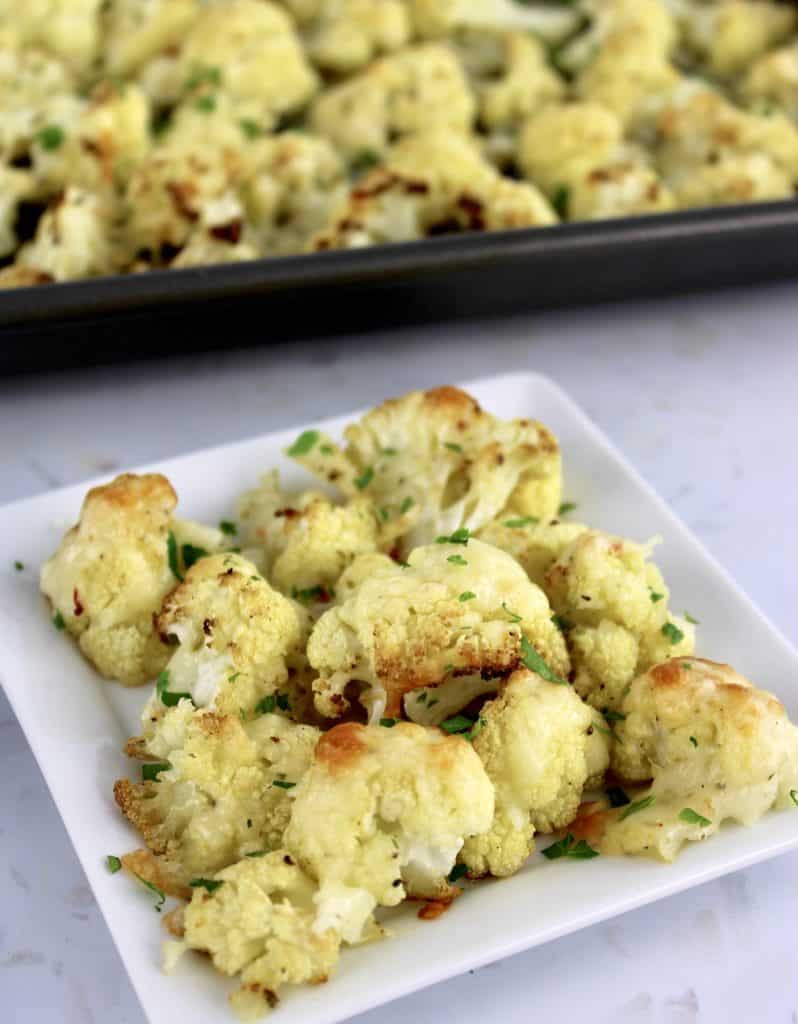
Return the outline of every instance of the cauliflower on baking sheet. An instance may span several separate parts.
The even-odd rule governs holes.
[[[502,877],[516,872],[534,849],[534,831],[549,832],[566,826],[576,817],[583,791],[590,776],[600,774],[609,764],[608,742],[594,728],[594,713],[567,684],[549,681],[524,668],[510,676],[497,698],[484,705],[474,731],[473,748],[482,761],[496,792],[495,816],[490,830],[466,840],[460,859],[474,877],[489,874]]]
[[[618,711],[628,687],[636,675],[660,661],[692,653],[695,631],[690,623],[668,611],[669,591],[656,565],[649,558],[653,544],[641,545],[594,530],[587,530],[578,535],[546,571],[544,589],[566,632],[576,691],[597,709]]]
[[[753,63],[739,86],[739,95],[750,109],[761,114],[772,113],[774,109],[783,111],[794,120],[798,120],[798,44],[794,43],[765,54]]]
[[[40,49],[19,49],[7,38],[0,36],[0,158],[6,162],[28,157],[33,140],[60,140],[60,134],[51,130],[73,121],[85,106],[79,97],[73,95],[76,85],[74,76],[60,61]]]
[[[88,77],[97,58],[101,39],[100,16],[103,0],[25,0],[24,4],[16,0],[0,0],[0,26],[12,25],[22,45],[45,50],[61,60],[82,78]]]
[[[548,40],[555,41],[568,36],[578,24],[578,15],[567,9],[567,5],[552,5],[544,3],[531,3],[526,0],[440,0],[407,0],[416,31],[422,36],[434,38],[451,35],[466,29],[489,31],[503,30],[532,33]]]
[[[394,140],[423,130],[444,139],[449,133],[467,135],[475,117],[475,102],[462,69],[453,51],[446,46],[431,43],[408,47],[400,52],[380,58],[352,77],[325,90],[314,102],[310,115],[310,124],[313,130],[330,140],[350,163],[356,164],[380,159]],[[423,167],[414,166],[415,171],[423,171]]]
[[[209,707],[221,713],[249,715],[263,702],[283,691],[299,713],[305,700],[292,662],[301,656],[307,634],[307,617],[302,609],[270,586],[250,561],[230,551],[201,558],[187,570],[184,580],[167,596],[156,618],[156,627],[164,641],[177,640],[178,645],[165,670],[164,678],[145,713],[145,718],[166,704],[163,693],[188,695],[197,707]]]
[[[557,65],[572,73],[581,72],[608,51],[622,61],[633,53],[639,57],[647,55],[652,64],[668,56],[676,44],[678,36],[678,24],[669,8],[670,0],[582,0],[580,11],[583,16],[578,32],[566,41],[557,51]]]
[[[313,685],[317,710],[331,718],[340,717],[351,704],[347,690],[353,682],[362,689],[358,699],[368,709],[370,721],[400,714],[404,695],[413,690],[436,685],[453,676],[502,677],[515,669],[532,651],[556,677],[568,675],[569,663],[562,634],[552,620],[551,610],[542,590],[529,581],[522,568],[507,554],[469,537],[466,530],[412,551],[406,568],[396,567],[392,574],[381,571],[363,581],[344,601],[323,614],[312,631],[307,651],[308,659],[319,675]]]
[[[618,741],[612,748],[612,769],[622,780],[651,781],[650,786],[626,807],[588,816],[585,822],[601,852],[645,855],[672,862],[686,841],[704,840],[715,833],[726,819],[750,826],[772,807],[785,807],[794,802],[798,778],[798,731],[788,718],[782,705],[772,694],[759,690],[728,666],[692,657],[675,659],[656,666],[635,680],[623,703],[623,718],[615,724]]]
[[[328,980],[338,960],[341,937],[333,927],[320,931],[315,927],[317,887],[285,850],[276,850],[260,858],[243,859],[219,872],[203,886],[196,887],[184,914],[184,938],[177,950],[192,949],[208,954],[217,969],[226,975],[239,975],[240,988],[229,997],[240,1019],[253,1020],[276,1005],[279,991],[284,985],[318,984]]]
[[[293,790],[309,766],[320,733],[313,726],[299,725],[279,713],[267,712],[245,723],[236,715],[196,709],[185,696],[154,721],[142,736],[129,741],[127,751],[144,762],[144,781],[117,780],[113,791],[118,806],[141,834],[152,856],[148,861],[139,855],[144,873],[160,878],[170,893],[188,896],[191,879],[212,874],[246,856],[254,856],[279,847],[291,813]]]
[[[346,497],[368,496],[380,513],[382,538],[400,554],[461,528],[475,531],[505,510],[510,515],[552,517],[561,499],[561,458],[556,438],[541,424],[533,420],[502,421],[483,411],[471,395],[450,386],[387,400],[345,429],[345,449],[317,431],[304,432],[288,453],[317,476],[335,485]]]
[[[348,942],[359,941],[374,906],[395,906],[409,894],[417,897],[450,899],[455,895],[446,879],[465,840],[489,828],[494,808],[493,787],[472,747],[462,738],[406,722],[386,723],[368,727],[353,723],[340,724],[323,735],[316,748],[313,763],[297,787],[291,819],[283,841],[305,871],[319,882],[313,931],[320,935],[333,928]]]
[[[168,560],[168,538],[177,497],[167,478],[157,474],[138,476],[124,473],[109,484],[91,489],[84,500],[78,524],[65,535],[57,552],[41,568],[41,589],[53,607],[57,622],[76,638],[83,653],[105,677],[117,679],[127,685],[138,685],[154,677],[166,664],[170,649],[161,642],[152,620],[167,593],[176,582]]]
[[[200,0],[111,0],[103,12],[103,28],[105,40],[105,68],[110,75],[120,76],[134,74],[150,59],[179,46],[201,10]]]
[[[772,47],[784,42],[798,27],[798,14],[792,5],[764,0],[724,0],[711,4],[691,2],[682,4],[682,17],[685,43],[710,74],[719,78],[727,78],[741,73]]]

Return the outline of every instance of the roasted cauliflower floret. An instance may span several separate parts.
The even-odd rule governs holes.
[[[239,975],[241,986],[229,999],[241,1019],[253,1019],[275,1006],[281,986],[307,983],[316,984],[326,981],[337,963],[341,938],[332,928],[321,932],[314,927],[316,886],[283,849],[255,859],[245,859],[217,873],[212,891],[200,887],[195,890],[184,916],[184,946],[209,954],[216,969],[227,975]]]
[[[692,653],[695,632],[689,623],[670,614],[668,610],[669,592],[657,567],[649,559],[651,545],[641,545],[596,531],[582,532],[546,571],[545,590],[567,633],[577,692],[596,708],[618,710],[626,688],[636,675],[663,659]]]
[[[798,120],[798,44],[794,44],[775,50],[763,56],[754,62],[742,82],[739,90],[742,98],[754,111],[764,114],[772,113],[774,107],[782,110],[794,120]]]
[[[593,713],[568,685],[550,682],[523,668],[512,675],[498,697],[483,707],[473,744],[495,789],[496,807],[493,823],[489,831],[467,840],[460,858],[472,874],[504,876],[515,873],[533,850],[535,831],[548,832],[564,827],[576,817],[584,787],[593,766],[589,770],[588,743],[593,731]]]
[[[202,558],[187,571],[184,580],[165,600],[155,623],[164,640],[176,639],[179,645],[165,670],[168,676],[165,688],[168,693],[189,694],[194,705],[232,714],[251,713],[259,703],[282,690],[301,701],[301,695],[292,692],[290,664],[301,652],[306,634],[306,617],[301,609],[270,586],[252,563],[239,555],[228,553]],[[164,703],[157,692],[151,707],[157,709]]]
[[[422,36],[434,38],[453,35],[463,30],[472,29],[484,31],[509,30],[532,33],[548,40],[556,40],[567,36],[578,23],[578,19],[574,12],[554,5],[515,2],[511,0],[408,0],[416,31]]]
[[[406,5],[400,0],[292,0],[281,0],[297,18],[308,54],[313,62],[323,69],[341,74],[352,73],[381,53],[388,53],[404,47],[411,38],[411,24]]]
[[[623,703],[624,718],[615,724],[619,742],[613,745],[612,768],[622,778],[638,781],[652,780],[649,789],[637,797],[644,805],[633,814],[606,812],[598,819],[601,852],[641,854],[672,862],[685,842],[709,838],[728,818],[749,826],[773,807],[789,806],[798,781],[798,731],[788,718],[782,705],[772,694],[759,690],[728,666],[696,658],[682,658],[658,665],[636,679]]]
[[[100,11],[103,0],[30,0],[22,4],[17,0],[0,0],[0,25],[12,25],[22,45],[45,50],[61,60],[83,78],[88,75],[96,58],[101,36],[100,29]]]
[[[798,23],[798,15],[790,5],[762,0],[721,0],[713,4],[691,4],[685,11],[684,23],[686,42],[714,77],[724,78],[739,74],[770,48],[783,42],[791,35]]]
[[[175,580],[168,562],[167,541],[177,497],[167,478],[156,474],[137,476],[125,473],[106,485],[92,489],[84,499],[79,523],[66,534],[57,552],[41,568],[41,588],[69,632],[76,637],[83,653],[103,675],[135,686],[152,678],[165,666],[170,650],[160,641],[152,620]]]
[[[546,572],[574,540],[588,529],[583,524],[551,520],[541,521],[535,516],[508,516],[504,519],[491,521],[477,533],[478,538],[512,555],[526,571],[530,579],[539,586],[544,587]]]
[[[474,399],[456,388],[444,387],[385,401],[343,432],[348,445],[343,449],[316,430],[302,436],[307,442],[293,449],[297,460],[316,475],[335,484],[346,496],[367,495],[381,512],[383,538],[405,552],[463,527],[474,532],[504,510],[509,515],[553,517],[561,498],[561,459],[557,441],[543,425],[531,420],[502,421],[483,411]]]
[[[31,145],[37,137],[47,139],[46,129],[50,128],[49,138],[60,138],[59,134],[52,135],[52,129],[71,122],[83,108],[82,102],[74,95],[76,84],[74,77],[63,64],[43,51],[36,49],[20,50],[3,37],[0,37],[0,143],[0,157],[7,161],[29,156]]]
[[[633,55],[654,64],[666,58],[676,43],[678,33],[676,20],[669,9],[670,0],[584,0],[580,6],[583,17],[583,29],[571,39],[557,53],[557,64],[573,73],[585,69],[608,53],[623,62]]]
[[[104,12],[105,52],[105,67],[110,74],[117,76],[134,74],[151,58],[179,46],[201,9],[198,0],[113,0]]]
[[[500,677],[517,668],[532,646],[556,675],[567,675],[569,664],[562,635],[551,619],[551,610],[541,589],[530,582],[521,567],[508,555],[477,540],[462,540],[419,547],[410,554],[408,567],[365,579],[343,603],[332,608],[315,624],[308,646],[308,659],[320,677],[313,683],[317,709],[329,717],[339,717],[348,708],[347,686],[354,681],[363,688],[359,700],[369,709],[371,721],[400,714],[404,693],[424,687],[437,685],[452,675]]]
[[[244,724],[238,714],[224,715],[211,711],[194,709],[187,698],[166,710],[147,736],[130,740],[127,751],[144,760],[156,760],[157,776],[137,784],[123,778],[114,785],[117,804],[142,835],[155,859],[152,870],[168,881],[169,892],[185,895],[191,879],[210,875],[244,856],[278,848],[292,811],[292,790],[308,768],[320,732],[310,726],[298,725],[279,714],[266,713]]]
[[[313,932],[321,934],[332,928],[350,942],[357,941],[373,907],[398,905],[407,895],[444,898],[453,894],[446,879],[465,840],[488,829],[493,815],[493,788],[478,757],[464,739],[401,721],[392,727],[340,724],[323,735],[316,748],[312,766],[297,787],[291,821],[285,835],[285,845],[320,886]]]
[[[311,125],[316,132],[330,139],[334,146],[351,162],[358,162],[366,153],[377,159],[384,154],[394,139],[423,130],[444,137],[450,133],[469,133],[475,114],[475,103],[462,69],[453,52],[443,45],[426,44],[406,48],[398,53],[381,58],[353,77],[326,90],[316,99],[311,112]]]

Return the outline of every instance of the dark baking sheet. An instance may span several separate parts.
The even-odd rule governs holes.
[[[250,344],[267,344],[364,329],[642,297],[786,278],[798,272],[798,201],[786,201],[502,233],[458,235],[405,244],[194,269],[173,270],[0,292],[0,373],[47,369]]]

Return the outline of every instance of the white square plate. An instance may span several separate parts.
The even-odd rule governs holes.
[[[53,625],[35,582],[39,564],[54,550],[65,528],[76,519],[87,482],[0,509],[0,634],[4,640],[0,678],[42,770],[151,1024],[208,1024],[231,1019],[226,997],[230,986],[199,957],[185,957],[175,975],[167,977],[159,970],[161,930],[150,896],[123,875],[108,875],[103,858],[135,848],[140,842],[116,810],[111,791],[113,780],[131,769],[121,750],[125,738],[137,732],[138,713],[147,693],[101,681]],[[437,921],[419,922],[412,905],[390,917],[396,938],[345,952],[335,977],[325,986],[287,992],[274,1019],[282,1024],[332,1024],[395,998],[798,846],[798,811],[772,813],[752,828],[726,827],[707,844],[692,844],[671,867],[642,860],[600,858],[586,862],[549,862],[536,855],[519,874],[507,880],[480,882]],[[467,387],[486,408],[504,417],[533,416],[548,424],[560,438],[564,456],[567,499],[578,502],[578,519],[641,541],[658,533],[665,540],[656,557],[673,592],[673,609],[688,608],[699,620],[699,654],[729,663],[783,700],[792,718],[798,720],[798,655],[582,413],[551,381],[535,375],[520,374],[475,382]],[[293,430],[164,462],[153,467],[169,476],[180,496],[179,514],[213,524],[232,513],[234,496],[253,485],[262,471],[279,464],[288,487],[300,484],[303,473],[280,454],[299,432]],[[319,424],[334,435],[358,413]],[[13,561],[25,562],[25,572],[14,572]]]

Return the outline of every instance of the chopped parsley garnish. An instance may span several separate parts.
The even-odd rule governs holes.
[[[60,631],[64,630],[66,624],[63,616],[60,611],[56,611],[52,621],[56,629]]]
[[[170,674],[169,670],[165,669],[159,675],[156,682],[156,696],[160,699],[161,703],[168,707],[173,707],[177,705],[181,699],[193,700],[191,694],[187,692],[170,692],[168,689]]]
[[[561,220],[566,220],[568,216],[568,212],[570,200],[570,189],[563,185],[558,187],[552,199],[552,204],[554,208]]]
[[[330,455],[334,453],[334,449],[331,445],[327,444],[320,445],[319,451],[324,455]]]
[[[798,790],[794,789],[791,789],[789,794],[791,799],[796,806],[798,806]]]
[[[16,560],[14,562],[14,567],[17,572],[23,571],[25,567],[23,562]]]
[[[530,525],[537,525],[539,521],[538,517],[528,516],[517,518],[504,521],[503,526],[510,528],[521,528]]]
[[[187,543],[182,546],[181,551],[184,569],[187,570],[203,557],[207,557],[209,553],[203,548]]]
[[[697,739],[693,736],[689,736],[689,740],[692,745],[697,748],[698,747],[698,743]]]
[[[459,596],[458,600],[463,603],[476,598],[477,596],[474,592],[468,591],[463,591]]]
[[[207,892],[212,893],[223,884],[223,880],[216,880],[201,878],[195,878],[190,881],[189,884],[192,888],[204,888]]]
[[[213,85],[221,85],[222,79],[222,73],[220,67],[199,65],[192,71],[185,83],[185,88],[189,90],[194,88],[201,84],[206,83]]]
[[[472,743],[485,727],[486,723],[484,719],[480,716],[466,737]]]
[[[228,677],[228,681],[233,684],[237,678],[241,675],[241,672],[235,672]]]
[[[447,562],[460,566],[467,566],[468,562],[464,558],[458,554],[447,557]]]
[[[365,490],[371,482],[374,476],[374,471],[373,467],[369,466],[364,471],[361,476],[355,478],[353,482],[359,490]]]
[[[572,834],[568,833],[564,838],[542,850],[542,855],[551,861],[565,857],[577,860],[591,859],[599,855],[599,851],[594,849],[583,839],[577,842]]]
[[[236,523],[228,520],[222,520],[219,524],[219,528],[224,535],[233,536],[237,534],[238,530]]]
[[[463,715],[456,715],[440,723],[440,728],[450,734],[459,734],[470,730],[474,725],[474,721]]]
[[[692,668],[692,663],[690,662],[681,662],[681,667],[686,670],[691,670]]]
[[[170,531],[167,538],[167,554],[169,567],[175,577],[182,582],[183,576],[180,570],[178,558],[178,546],[174,533]]]
[[[278,779],[272,781],[272,786],[274,787],[288,790],[295,787],[297,783]]]
[[[522,621],[522,617],[508,608],[504,601],[501,606],[503,610],[508,616],[512,623],[518,623]]]
[[[315,430],[307,430],[300,434],[294,443],[288,448],[287,453],[290,456],[300,456],[308,454],[315,446],[319,440],[319,432]]]
[[[529,669],[539,675],[544,679],[551,682],[560,684],[567,685],[567,681],[558,676],[548,665],[543,658],[529,641],[526,636],[522,635],[521,642],[522,662]]]
[[[38,131],[35,138],[45,151],[52,151],[59,148],[64,141],[65,137],[64,130],[58,125],[54,124],[50,124]]]
[[[364,148],[357,153],[352,160],[351,167],[354,174],[361,174],[375,166],[380,162],[380,156],[375,150],[368,148]]]
[[[701,815],[691,808],[688,807],[681,810],[678,815],[679,819],[689,824],[696,824],[702,827],[706,827],[712,824],[712,821]]]
[[[248,119],[241,119],[239,123],[240,128],[245,137],[249,139],[254,139],[261,135],[261,130],[259,126],[255,121]]]
[[[414,499],[408,495],[403,501],[400,507],[400,513],[405,514],[415,503]]]
[[[157,899],[155,906],[156,911],[160,913],[161,909],[165,902],[166,897],[164,892],[160,888],[137,873],[133,872],[136,878],[149,890],[156,895]]]
[[[161,772],[169,770],[172,767],[169,761],[161,761],[163,762],[146,763],[142,765],[142,779],[145,781],[157,781],[158,776]]]
[[[417,696],[416,700],[418,704],[423,704],[426,702],[428,695],[428,691],[421,691]]]
[[[276,702],[279,709],[287,712],[291,710],[291,708],[288,696],[284,694],[278,693],[276,696]]]
[[[578,507],[576,503],[568,501],[561,503],[558,509],[558,516],[563,516],[573,511]]]
[[[214,111],[217,106],[217,100],[215,96],[211,94],[203,95],[194,102],[195,109],[205,113]]]
[[[438,703],[439,703],[439,699],[437,698],[433,698],[428,701],[428,708],[432,708],[434,706]]]
[[[108,855],[106,858],[106,866],[109,873],[114,874],[121,870],[122,866],[122,862],[120,858],[114,855]]]
[[[335,597],[335,591],[333,587],[328,587],[321,585],[317,585],[313,587],[304,589],[298,589],[294,588],[291,596],[305,604],[314,602],[327,603]]]
[[[621,741],[616,734],[611,728],[600,725],[594,722],[592,726],[596,731],[609,737],[615,740],[620,743]]]
[[[465,864],[455,864],[451,871],[447,877],[447,881],[452,885],[467,874],[468,869]]]
[[[631,815],[647,808],[655,802],[656,796],[652,794],[639,800],[630,803],[621,814],[618,820],[621,821]]]
[[[390,457],[398,455],[398,450],[392,447],[389,447],[381,449],[381,455]]]
[[[618,787],[611,787],[606,790],[606,795],[610,802],[611,807],[622,807],[630,804],[630,799],[622,788]]]
[[[387,521],[391,515],[387,507],[383,507],[379,509],[380,515],[383,521]]]
[[[650,599],[652,603],[657,603],[664,599],[665,595],[661,593],[651,590],[650,595]]]
[[[440,536],[436,538],[436,543],[441,544],[448,544],[446,543],[467,545],[470,537],[470,532],[466,527],[461,527],[448,536]]]
[[[627,716],[623,713],[611,710],[607,710],[603,713],[605,718],[608,722],[613,721],[621,721],[625,720]]]
[[[258,850],[260,851],[254,851],[244,855],[251,858],[260,858],[266,855],[267,851],[265,850]]]
[[[265,697],[255,706],[255,711],[261,714],[273,713],[276,706],[276,698],[273,694]]]
[[[463,450],[462,446],[458,444],[451,442],[445,442],[443,446],[453,452],[462,454]]]
[[[397,720],[393,718],[381,718],[379,723],[381,727],[389,728],[393,728],[397,724]]]
[[[692,616],[689,612],[685,611],[684,613],[684,617],[687,622],[695,625],[700,624],[698,620]]]
[[[661,627],[661,632],[670,642],[673,645],[679,644],[684,638],[684,634],[673,622],[667,622]]]
[[[559,615],[555,614],[551,616],[552,623],[563,633],[567,631],[571,628],[571,624],[566,619]]]

